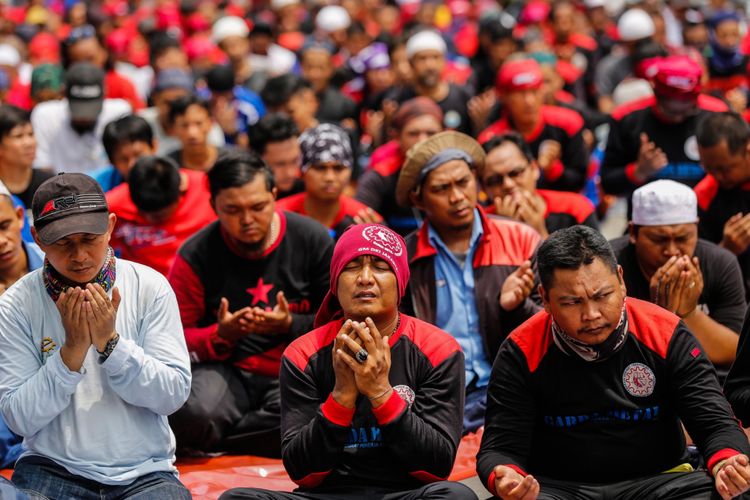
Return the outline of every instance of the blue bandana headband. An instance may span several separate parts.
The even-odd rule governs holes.
[[[456,148],[449,148],[441,151],[432,157],[424,166],[420,171],[418,176],[416,185],[419,186],[430,172],[440,166],[452,160],[464,160],[470,167],[474,167],[474,159],[466,151]]]

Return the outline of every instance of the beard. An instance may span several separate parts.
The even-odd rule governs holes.
[[[425,72],[417,76],[417,80],[421,86],[425,87],[430,88],[436,87],[440,82],[440,74],[435,71],[425,71]]]
[[[93,122],[71,122],[70,124],[72,129],[79,135],[83,135],[94,130],[97,122]]]

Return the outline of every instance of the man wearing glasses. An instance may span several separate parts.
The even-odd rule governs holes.
[[[508,133],[492,138],[482,146],[487,156],[483,167],[478,170],[477,174],[482,187],[491,202],[485,211],[521,221],[533,227],[544,238],[556,230],[580,224],[599,230],[594,206],[585,196],[575,193],[541,189],[536,187],[540,174],[540,169],[528,145],[518,133]]]

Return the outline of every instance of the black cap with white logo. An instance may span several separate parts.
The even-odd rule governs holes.
[[[52,244],[60,239],[73,234],[83,233],[94,234],[103,234],[107,232],[109,223],[107,202],[105,196],[98,183],[88,175],[77,173],[63,173],[49,179],[40,185],[33,198],[32,209],[34,220],[34,227],[39,240],[46,245]]]
[[[78,63],[73,65],[67,70],[65,80],[66,89],[65,93],[69,103],[72,121],[84,121],[95,122],[102,110],[104,98],[104,82],[105,74],[103,70],[89,63]]]

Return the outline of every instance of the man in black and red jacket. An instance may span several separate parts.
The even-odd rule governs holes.
[[[180,447],[210,451],[239,451],[272,456],[279,454],[279,389],[278,376],[282,351],[290,341],[311,329],[314,315],[322,300],[329,276],[328,269],[333,242],[322,225],[304,216],[275,210],[273,177],[267,165],[255,153],[234,153],[220,158],[207,175],[212,204],[219,220],[197,233],[181,247],[168,277],[177,297],[189,352],[193,361],[193,384],[188,402],[169,419]]]
[[[750,298],[750,128],[743,118],[733,112],[714,114],[700,123],[696,134],[701,161],[708,174],[694,189],[698,200],[700,220],[699,225],[699,236],[717,244],[736,255],[744,278],[746,298]]]
[[[403,206],[415,206],[425,213],[425,220],[420,229],[407,237],[407,246],[412,274],[412,279],[402,310],[446,331],[459,341],[465,356],[467,392],[464,419],[464,432],[471,432],[483,425],[486,389],[493,359],[503,339],[518,325],[537,311],[539,307],[529,299],[534,280],[530,260],[541,238],[530,226],[514,220],[486,215],[477,204],[477,186],[475,171],[481,168],[486,156],[478,143],[469,136],[450,131],[434,135],[409,150],[397,184],[396,201]]]
[[[463,356],[459,346],[449,335],[435,327],[397,311],[409,278],[409,264],[403,239],[389,228],[375,224],[363,224],[349,227],[339,240],[332,256],[330,289],[316,317],[316,329],[293,342],[283,353],[281,375],[282,431],[282,456],[289,475],[300,487],[294,494],[256,489],[234,489],[224,494],[221,499],[300,499],[465,500],[476,499],[476,495],[464,485],[445,481],[452,468],[461,434],[461,415],[463,408]]]
[[[514,131],[519,132],[528,143],[540,167],[542,175],[539,180],[539,188],[579,192],[585,184],[588,167],[588,150],[583,139],[584,121],[580,114],[573,110],[556,106],[543,105],[543,94],[542,90],[543,76],[540,65],[532,59],[506,61],[498,72],[496,88],[503,101],[502,117],[482,131],[478,137],[479,142],[483,144],[495,136]]]
[[[601,183],[605,193],[628,196],[638,187],[652,180],[671,179],[694,187],[705,175],[701,167],[695,133],[698,122],[713,112],[727,111],[727,107],[722,101],[700,93],[702,70],[698,63],[685,56],[670,56],[652,66],[656,72],[653,78],[654,95],[628,103],[614,110],[612,114],[613,119],[601,168]]]
[[[476,468],[487,489],[501,498],[706,498],[732,498],[748,489],[750,477],[749,444],[722,393],[716,375],[700,344],[677,316],[653,304],[627,297],[624,282],[611,247],[600,233],[582,225],[554,232],[538,250],[538,267],[544,309],[513,332],[500,349],[494,364],[488,395],[487,419]],[[708,471],[694,471],[688,463],[683,424],[703,455]]]
[[[540,170],[528,145],[520,135],[514,131],[494,137],[482,145],[487,155],[484,167],[477,172],[477,177],[490,202],[486,208],[486,212],[511,218],[526,223],[535,229],[544,238],[556,230],[579,224],[586,225],[595,229],[599,228],[594,205],[584,196],[578,193],[541,189],[537,189],[536,185],[540,175]]]

